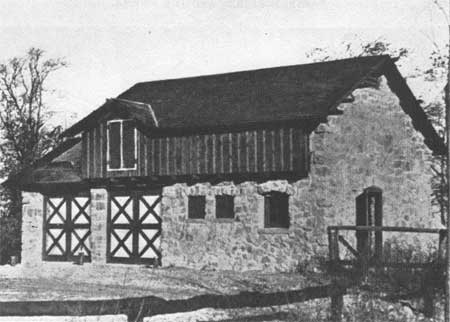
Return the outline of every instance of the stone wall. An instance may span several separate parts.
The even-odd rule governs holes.
[[[246,183],[235,186],[231,183],[226,183],[213,187],[208,184],[199,184],[193,187],[187,187],[184,183],[163,189],[163,203],[162,246],[163,265],[187,266],[202,269],[230,269],[234,270],[253,269],[269,269],[275,265],[287,269],[295,264],[294,258],[301,254],[298,245],[305,242],[300,238],[301,232],[283,230],[271,231],[263,228],[264,199],[258,191],[258,186],[252,183]],[[234,195],[235,209],[235,219],[215,219],[215,195],[222,193]],[[205,219],[187,219],[187,206],[188,198],[190,194],[206,195],[206,214]],[[277,189],[285,191],[290,185],[286,182],[279,182]]]
[[[107,234],[107,211],[108,193],[106,189],[90,189],[91,199],[90,209],[91,223],[91,233],[90,237],[91,253],[91,262],[94,264],[106,264]]]
[[[403,112],[396,97],[389,89],[383,79],[379,89],[359,89],[354,92],[355,102],[340,105],[344,115],[329,117],[328,124],[321,124],[310,136],[311,158],[311,171],[308,178],[295,182],[275,181],[262,184],[248,182],[235,186],[230,183],[213,186],[207,183],[189,187],[181,183],[164,189],[162,243],[163,265],[187,266],[197,268],[247,270],[257,269],[286,271],[297,269],[318,258],[327,256],[328,248],[326,229],[328,225],[355,225],[355,198],[368,186],[375,185],[383,189],[383,223],[390,226],[439,227],[439,219],[431,214],[431,195],[429,160],[430,152],[423,143],[423,137],[413,129],[410,118]],[[263,228],[264,200],[260,192],[274,189],[289,192],[290,226],[288,230]],[[235,195],[235,220],[221,220],[215,218],[215,197],[218,192]],[[187,219],[187,199],[189,194],[202,194],[206,196],[206,218],[202,220]],[[385,235],[385,239],[397,239],[411,245],[438,245],[434,235],[428,239],[423,236],[391,233]],[[354,232],[345,236],[352,242]]]
[[[441,226],[439,217],[432,214],[431,203],[431,174],[430,163],[431,151],[424,145],[422,135],[414,130],[410,119],[399,106],[398,98],[389,90],[383,78],[379,89],[359,89],[354,92],[355,103],[341,105],[345,115],[329,117],[328,124],[321,124],[311,137],[312,163],[311,172],[312,184],[305,199],[311,200],[311,215],[319,214],[327,225],[355,224],[355,197],[361,193],[364,188],[373,185],[380,187],[383,191],[383,225],[388,226],[427,227],[435,228]],[[425,250],[437,247],[437,239],[435,235],[395,233],[384,233],[384,239],[389,244],[395,240],[403,247]],[[320,231],[324,228],[320,226],[314,227]],[[347,236],[351,240],[354,234]]]

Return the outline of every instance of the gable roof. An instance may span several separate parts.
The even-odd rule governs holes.
[[[394,60],[387,56],[367,56],[309,64],[297,65],[203,76],[138,83],[114,99],[108,101],[98,109],[65,131],[63,135],[72,136],[94,125],[106,113],[116,113],[136,120],[139,126],[149,129],[169,130],[214,128],[313,119],[324,121],[328,115],[338,113],[336,107],[355,89],[362,86],[371,78],[385,75],[392,90],[396,93],[405,112],[412,117],[414,127],[424,135],[426,144],[437,154],[445,153],[445,147],[442,140],[437,134],[395,65]]]

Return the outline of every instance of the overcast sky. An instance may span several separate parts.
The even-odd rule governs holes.
[[[398,47],[407,47],[413,50],[412,63],[420,66],[428,56],[434,40],[442,47],[447,40],[447,26],[443,15],[432,0],[227,0],[218,1],[194,0],[127,1],[123,0],[97,1],[66,1],[48,0],[20,1],[1,0],[0,5],[0,61],[23,54],[32,46],[44,49],[49,57],[65,57],[70,66],[56,73],[49,84],[56,92],[56,96],[51,102],[52,108],[57,111],[58,119],[68,125],[75,120],[70,116],[75,113],[77,118],[82,117],[103,103],[106,98],[117,96],[136,82],[303,63],[307,61],[304,53],[314,47],[337,47],[341,41],[360,39],[369,41],[382,37]],[[420,85],[413,84],[416,88],[420,92]]]

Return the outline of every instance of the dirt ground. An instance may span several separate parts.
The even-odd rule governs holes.
[[[189,298],[197,295],[210,294],[222,295],[237,294],[243,291],[268,293],[302,289],[308,287],[326,285],[331,283],[325,273],[318,272],[301,273],[272,273],[250,272],[238,273],[230,271],[201,271],[182,268],[161,268],[131,267],[127,265],[116,265],[112,271],[107,265],[94,267],[88,264],[80,266],[57,263],[53,263],[38,270],[31,270],[21,266],[0,266],[0,302],[12,301],[51,300],[69,300],[104,299],[145,296],[157,296],[166,300],[183,299]]]
[[[239,273],[228,271],[200,271],[183,268],[159,268],[131,267],[127,265],[116,265],[112,271],[108,266],[94,268],[92,265],[79,266],[57,263],[31,270],[20,266],[0,266],[0,305],[10,301],[84,300],[89,299],[107,299],[146,296],[155,296],[168,300],[186,299],[205,294],[230,295],[246,292],[273,293],[331,284],[329,278],[325,272],[280,273],[249,272]],[[144,318],[145,322],[206,322],[211,321],[234,322],[272,322],[276,321],[283,322],[303,321],[308,322],[329,322],[330,312],[330,298],[322,298],[298,303],[286,303],[282,305],[253,308],[245,307],[237,309],[221,309],[205,308],[189,312],[151,316]],[[364,295],[357,290],[350,290],[350,294],[344,296],[344,321],[353,322],[365,320],[374,322],[389,321],[414,322],[435,321],[426,319],[421,314],[412,311],[404,304],[385,302],[368,294]],[[0,322],[37,322],[64,321],[68,322],[127,321],[125,316],[115,316],[105,317],[0,317]]]
[[[227,295],[237,294],[241,292],[253,292],[270,293],[301,289],[314,286],[328,285],[330,282],[325,273],[318,272],[298,273],[272,273],[250,272],[238,273],[230,271],[200,271],[183,268],[159,268],[131,267],[127,265],[115,265],[113,270],[108,267],[87,265],[79,266],[62,263],[52,263],[37,269],[30,269],[20,266],[0,266],[0,302],[19,301],[75,300],[120,298],[156,295],[166,300],[185,299],[204,294]],[[314,300],[315,306],[308,302],[261,308],[249,308],[220,310],[207,308],[190,312],[148,317],[144,321],[152,322],[175,321],[299,321],[299,316],[305,315],[318,317],[327,314],[329,305],[327,299]],[[13,321],[56,321],[58,317],[26,317],[0,317],[0,322]],[[94,317],[65,317],[60,321],[124,321],[122,317],[117,316],[98,320]]]

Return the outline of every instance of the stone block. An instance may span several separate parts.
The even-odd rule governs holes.
[[[289,184],[287,180],[274,180],[272,181],[268,181],[264,183],[258,185],[257,189],[258,193],[262,194],[274,191],[288,194],[289,195],[293,195],[295,192],[295,187],[290,184]]]
[[[43,205],[44,199],[42,194],[34,192],[22,192],[23,205],[22,210],[26,217],[22,222],[22,253],[21,255],[23,266],[34,266],[42,263],[43,235]]]

